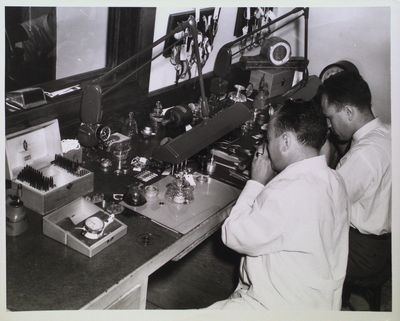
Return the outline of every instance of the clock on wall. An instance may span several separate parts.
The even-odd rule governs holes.
[[[334,74],[335,74],[342,71],[349,71],[354,72],[358,74],[359,72],[356,66],[352,63],[346,60],[340,60],[340,61],[327,65],[321,72],[319,76],[319,77],[322,83],[323,81],[327,79]]]

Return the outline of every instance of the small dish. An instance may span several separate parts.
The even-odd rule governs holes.
[[[145,187],[145,193],[146,197],[153,198],[151,197],[155,197],[157,196],[159,191],[157,187],[153,185],[150,185]]]

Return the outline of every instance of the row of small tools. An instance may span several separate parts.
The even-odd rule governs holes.
[[[18,180],[26,182],[32,187],[39,190],[44,191],[48,191],[52,188],[56,187],[53,176],[45,176],[40,170],[36,169],[29,165],[26,165],[17,176]],[[62,168],[68,172],[76,176],[81,177],[89,172],[85,169],[80,168],[79,163],[70,160],[59,154],[55,154],[55,159],[50,163]]]
[[[55,158],[51,163],[64,169],[70,173],[72,174],[76,174],[80,165],[79,164],[78,162],[71,161],[71,160],[59,154],[57,154],[56,153]]]
[[[73,161],[59,154],[56,154],[55,157],[54,161],[50,162],[53,164],[57,166],[62,168],[71,174],[76,176],[81,177],[89,173],[89,171],[85,169],[80,167],[80,163],[78,162]]]
[[[47,191],[51,188],[55,187],[54,180],[52,176],[48,177],[43,175],[41,171],[36,169],[31,166],[27,165],[21,171],[18,175],[17,178],[18,180],[26,182],[32,187],[38,189],[38,190]]]

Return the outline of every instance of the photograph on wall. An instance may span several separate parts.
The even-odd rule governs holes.
[[[157,319],[160,311],[207,321],[222,310],[233,320],[246,319],[246,314],[269,319],[272,313],[287,313],[313,320],[315,313],[348,321],[366,311],[373,320],[396,320],[398,291],[396,283],[398,255],[398,217],[392,214],[399,206],[392,196],[392,163],[397,160],[391,138],[397,133],[395,101],[398,59],[392,55],[398,44],[391,35],[398,22],[400,6],[389,1],[377,6],[315,5],[308,7],[230,5],[162,5],[144,6],[84,3],[73,6],[58,2],[53,5],[14,4],[7,0],[3,7],[4,63],[4,205],[1,233],[5,241],[1,248],[4,309],[0,313],[1,320],[19,320],[28,314],[48,320],[55,313],[57,319],[106,318],[106,309],[122,320],[139,317],[138,309]]]

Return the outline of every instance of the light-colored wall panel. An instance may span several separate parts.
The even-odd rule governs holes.
[[[309,41],[308,45],[309,65],[309,71],[311,75],[318,75],[325,66],[339,60],[349,60],[357,66],[361,74],[368,83],[371,89],[373,110],[376,115],[386,122],[391,122],[391,106],[390,91],[391,69],[390,62],[391,18],[390,7],[311,7],[309,17]],[[287,29],[280,35],[290,42],[296,54],[302,53],[304,28],[301,22],[298,30],[293,27]],[[287,12],[291,8],[278,8],[277,14],[281,15]]]

